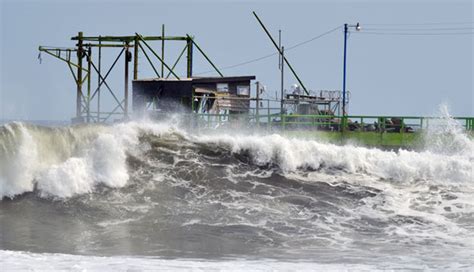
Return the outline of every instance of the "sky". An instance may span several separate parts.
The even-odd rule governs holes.
[[[132,35],[136,32],[145,35],[160,35],[162,23],[166,26],[166,35],[193,35],[198,43],[218,67],[226,67],[273,53],[275,49],[253,16],[255,10],[275,38],[281,28],[283,45],[288,48],[342,25],[360,23],[362,31],[350,33],[348,40],[347,69],[347,88],[351,93],[349,115],[436,115],[440,104],[447,104],[453,116],[474,116],[473,55],[473,1],[427,1],[423,0],[403,1],[382,1],[378,0],[352,1],[142,1],[72,1],[46,0],[42,1],[0,0],[0,119],[31,120],[69,120],[75,114],[75,86],[67,65],[43,53],[41,65],[38,59],[38,45],[66,47],[75,46],[70,38],[82,30],[85,35]],[[339,29],[287,52],[286,56],[308,89],[315,90],[342,90],[343,30]],[[273,96],[279,90],[280,78],[277,55],[250,64],[222,70],[224,76],[253,75],[266,87],[267,96]],[[108,84],[119,94],[123,93],[123,64],[111,74]],[[172,63],[184,45],[174,42],[166,45],[166,58]],[[195,51],[194,73],[209,71],[212,67]],[[153,77],[153,71],[142,56],[139,68],[139,78]],[[285,75],[285,88],[289,89],[296,80],[288,71]],[[111,50],[104,58],[104,67],[110,64],[118,51]],[[437,35],[441,33],[463,32],[468,34]],[[181,75],[186,72],[182,64],[178,69]],[[103,100],[112,100],[105,93]],[[159,43],[155,47],[159,52]]]

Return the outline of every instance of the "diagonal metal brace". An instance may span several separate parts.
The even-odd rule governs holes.
[[[140,34],[136,33],[136,34],[138,37],[145,45],[153,54],[175,77],[179,80],[180,80],[180,77],[174,73],[174,72],[159,56],[148,44],[143,38]]]
[[[186,35],[196,47],[198,50],[205,58],[217,72],[221,77],[225,77],[223,75],[216,66],[203,51],[197,44],[194,40],[190,35],[186,34]]]

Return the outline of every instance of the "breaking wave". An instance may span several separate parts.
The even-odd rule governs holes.
[[[312,258],[319,255],[324,263],[354,263],[355,258],[363,259],[364,264],[392,262],[395,255],[399,264],[433,263],[435,268],[455,267],[462,269],[473,265],[472,246],[474,242],[474,184],[473,180],[474,142],[455,125],[444,133],[434,130],[425,135],[426,147],[421,150],[386,150],[348,145],[341,146],[321,142],[254,132],[223,132],[191,133],[177,123],[157,123],[143,120],[111,125],[86,125],[52,128],[20,123],[11,123],[0,127],[0,216],[3,235],[1,249],[27,251],[107,255],[141,255],[207,258],[211,256],[250,256],[288,258]],[[24,235],[26,228],[42,235]],[[56,239],[57,232],[69,239]],[[29,216],[18,217],[18,212]],[[455,122],[448,118],[444,122]]]
[[[425,151],[385,150],[347,145],[341,146],[310,140],[290,138],[275,134],[270,135],[234,133],[193,134],[188,133],[174,125],[163,123],[139,122],[130,122],[110,126],[100,125],[89,125],[54,128],[43,127],[20,123],[12,123],[0,127],[0,197],[11,197],[36,190],[41,196],[65,198],[78,194],[89,193],[98,185],[119,188],[126,186],[130,178],[130,168],[126,158],[146,159],[146,153],[153,149],[152,143],[162,142],[171,147],[185,145],[198,156],[213,153],[231,155],[252,165],[274,169],[284,174],[323,172],[336,170],[349,174],[361,174],[398,183],[431,182],[473,183],[474,142],[456,126],[449,131],[441,135],[452,134],[449,138],[442,138],[437,130],[425,137],[429,143]]]

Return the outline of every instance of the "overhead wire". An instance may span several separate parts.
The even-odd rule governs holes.
[[[391,32],[371,31],[362,31],[354,32],[356,31],[351,31],[351,33],[354,33],[366,35],[384,35],[405,36],[432,36],[453,35],[473,35],[474,31],[468,32]]]
[[[343,27],[340,25],[336,27],[318,35],[302,42],[296,44],[287,48],[285,48],[285,52],[289,51],[305,44],[306,44],[323,37]],[[251,63],[260,61],[279,54],[279,52],[275,52],[270,54],[269,54],[256,58],[246,61],[232,65],[222,67],[218,67],[219,70],[224,70],[233,68],[249,64]],[[213,72],[216,70],[209,70],[204,72],[194,73],[197,75],[211,73],[209,72]]]
[[[436,28],[421,28],[421,26],[449,25],[473,25],[474,21],[470,21],[468,22],[444,22],[416,23],[395,23],[391,24],[387,23],[372,23],[362,24],[365,26],[375,26],[377,27],[371,28],[372,27],[365,28],[361,31],[350,31],[349,33],[365,34],[370,35],[417,36],[438,36],[449,35],[453,36],[458,35],[474,35],[474,27],[467,27],[463,26],[458,27]],[[269,54],[232,65],[217,68],[220,70],[225,70],[234,68],[260,61],[279,54],[279,52],[275,52],[270,54]],[[285,53],[298,47],[311,42],[327,35],[343,27],[340,25],[323,33],[302,42],[296,44],[285,49]],[[388,27],[393,26],[420,26],[419,28],[380,28],[376,26],[386,26]],[[210,73],[216,70],[209,70],[204,72],[194,73],[198,75]],[[429,31],[427,32],[411,32],[413,31]]]
[[[365,23],[362,25],[369,26],[423,26],[442,25],[463,25],[474,24],[474,21],[467,21],[465,22],[437,22],[417,23]]]
[[[363,30],[366,31],[374,31],[372,30],[379,31],[453,31],[470,30],[474,30],[474,27],[467,27],[447,28],[377,28],[379,27],[371,28],[372,27],[365,28],[364,26]]]

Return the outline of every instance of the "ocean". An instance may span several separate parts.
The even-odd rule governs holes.
[[[82,271],[127,270],[260,271],[457,270],[474,271],[474,143],[452,119],[447,132],[427,131],[425,147],[418,150],[385,150],[354,145],[335,145],[312,139],[292,138],[270,133],[241,130],[195,132],[174,119],[168,122],[142,120],[106,125],[49,126],[12,122],[0,126],[0,267],[4,270],[67,270]]]

